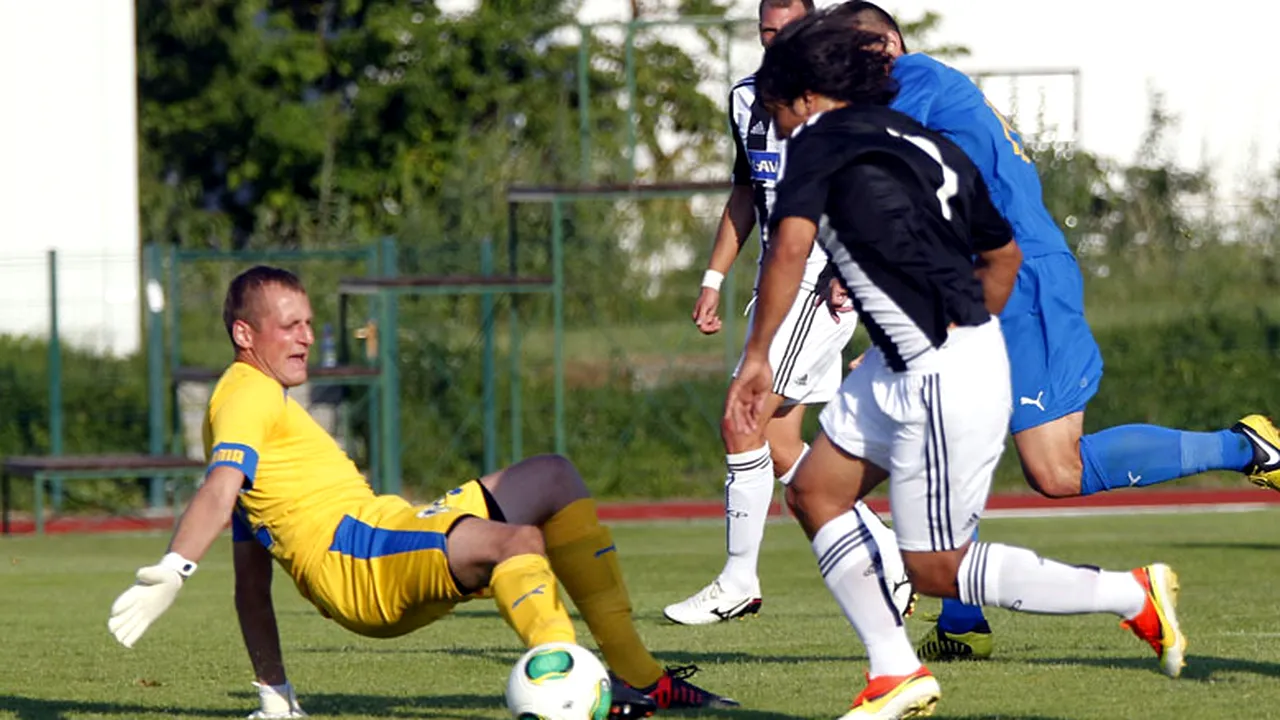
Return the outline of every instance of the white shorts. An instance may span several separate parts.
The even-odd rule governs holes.
[[[962,547],[970,538],[984,510],[995,467],[1004,449],[1012,407],[1008,358],[998,320],[993,320],[979,327],[954,329],[944,346],[912,361],[912,368],[898,374],[886,366],[879,350],[868,351],[861,365],[847,376],[836,399],[826,405],[820,417],[822,430],[837,447],[889,471],[891,513],[900,548],[907,551],[946,551]]]
[[[818,296],[811,286],[804,285],[776,334],[769,350],[769,361],[774,377],[773,391],[785,398],[784,405],[806,405],[827,403],[837,394],[844,371],[842,351],[854,334],[857,323],[856,312],[842,313],[838,324],[832,317],[825,303],[814,304]],[[754,321],[754,298],[750,317]],[[743,361],[740,357],[735,377]]]

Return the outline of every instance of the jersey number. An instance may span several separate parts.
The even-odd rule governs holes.
[[[952,220],[952,214],[950,202],[957,194],[959,189],[957,173],[946,164],[937,145],[928,138],[900,133],[891,128],[886,128],[890,134],[905,140],[918,147],[939,165],[942,175],[942,183],[936,193],[940,206],[942,216],[947,220]]]
[[[989,99],[984,98],[984,100],[1001,125],[1004,135],[1011,145],[1016,156],[1017,156],[1027,163],[1032,163],[1031,159],[1026,153],[1022,145],[1014,135],[1014,131],[1011,125],[1001,112],[992,105]]]

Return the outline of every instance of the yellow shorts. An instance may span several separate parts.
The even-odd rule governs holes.
[[[446,535],[456,522],[467,516],[489,519],[484,490],[475,479],[452,490],[430,505],[414,506],[399,496],[380,496],[340,522],[327,553],[306,572],[299,587],[323,613],[351,631],[371,637],[395,637],[416,630],[448,614],[460,602],[476,597],[480,593],[465,594],[459,589],[449,568]]]

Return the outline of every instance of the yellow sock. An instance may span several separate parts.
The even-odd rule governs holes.
[[[528,648],[550,642],[577,642],[572,623],[559,596],[557,583],[546,558],[540,555],[524,554],[507,559],[494,568],[489,585],[499,611],[508,624],[515,630]]]
[[[664,671],[642,642],[633,623],[631,604],[619,565],[616,548],[609,530],[599,523],[594,500],[582,499],[568,505],[550,519],[542,528],[551,566],[586,622],[609,666],[621,679],[638,688],[647,687],[657,682]]]

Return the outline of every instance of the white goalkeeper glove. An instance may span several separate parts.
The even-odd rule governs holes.
[[[298,703],[293,686],[287,681],[282,685],[275,686],[255,682],[254,686],[258,688],[261,704],[261,709],[249,715],[248,720],[281,720],[291,718],[303,718],[307,716]]]
[[[144,567],[138,570],[135,584],[122,593],[112,605],[108,626],[115,638],[126,647],[131,648],[155,620],[159,618],[172,604],[187,577],[193,573],[198,565],[173,552],[165,555],[157,565]]]

